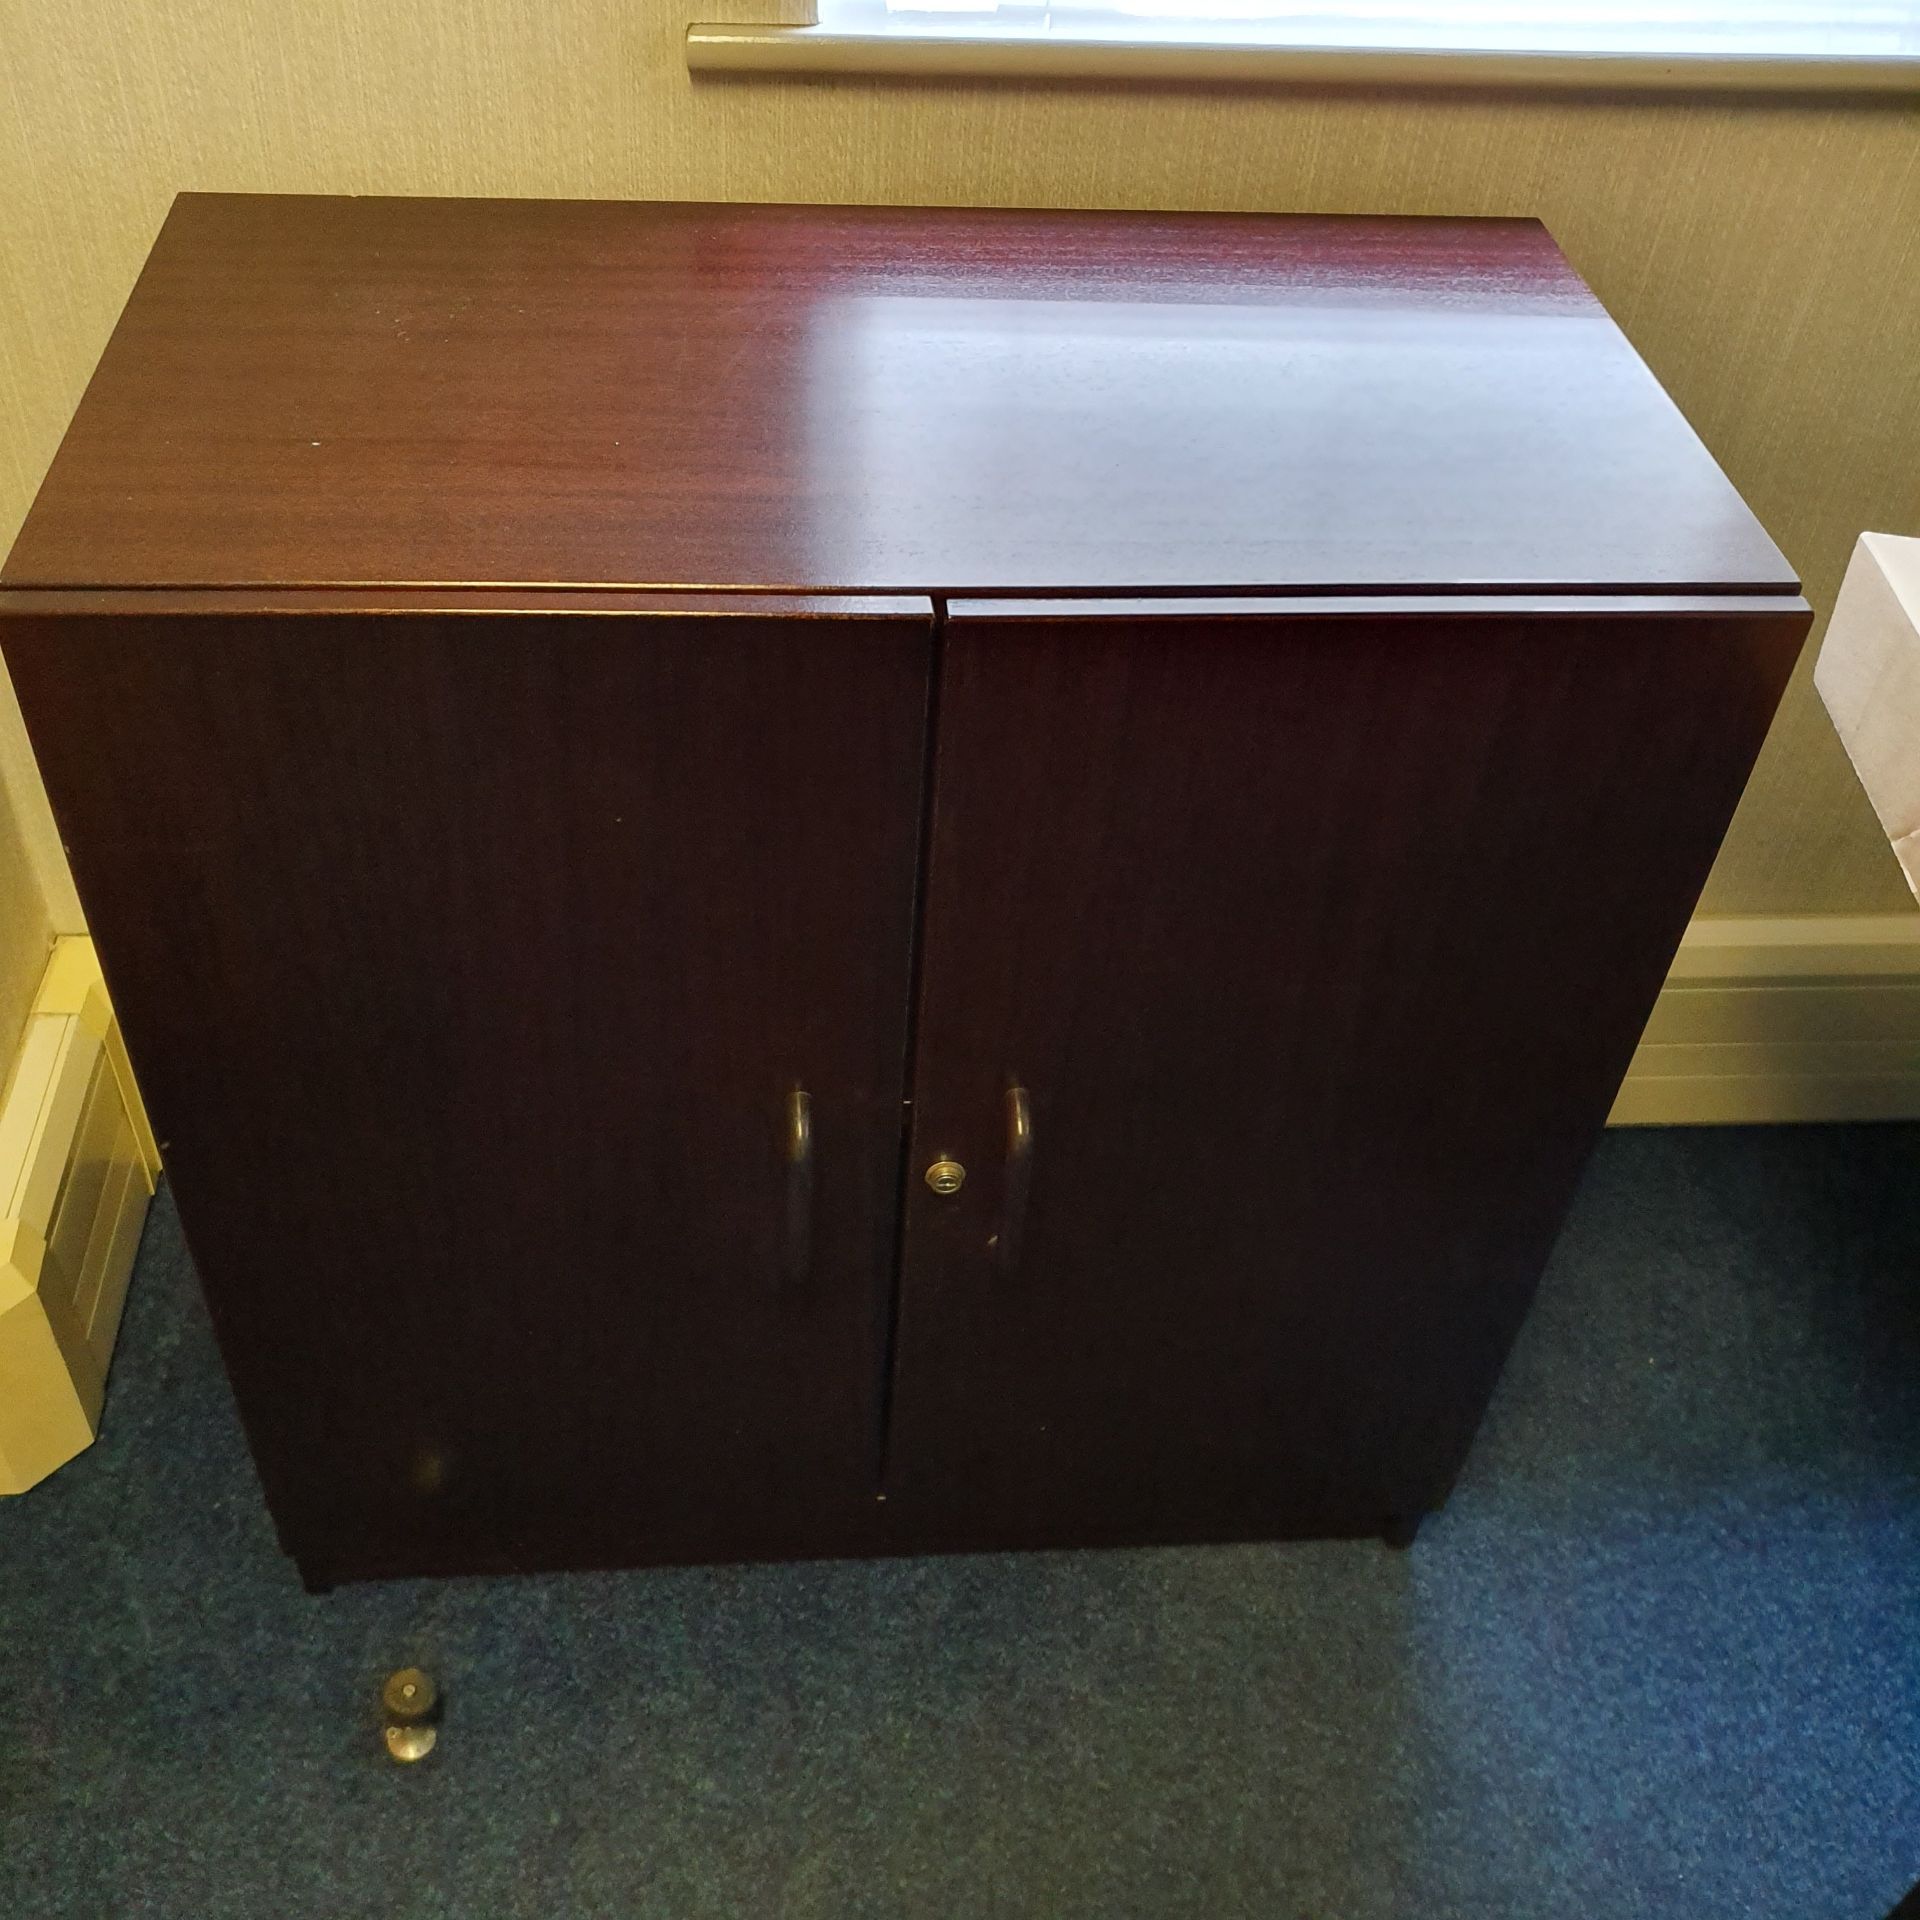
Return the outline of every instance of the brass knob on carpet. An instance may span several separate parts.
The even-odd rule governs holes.
[[[409,1667],[397,1671],[388,1677],[381,1694],[386,1723],[383,1736],[388,1753],[395,1761],[406,1765],[424,1759],[436,1744],[440,1700],[436,1684],[423,1670]]]

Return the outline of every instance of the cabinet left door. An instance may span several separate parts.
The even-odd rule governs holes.
[[[926,603],[570,595],[335,611],[343,594],[270,597],[230,612],[218,597],[11,595],[0,633],[152,1117],[280,1538],[315,1584],[342,1577],[800,1554],[841,1549],[871,1515],[897,1199],[904,1055],[931,649]]]

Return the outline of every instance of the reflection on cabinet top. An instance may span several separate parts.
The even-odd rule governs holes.
[[[177,200],[3,574],[7,586],[529,586],[995,594],[1492,590],[1792,591],[1795,577],[1652,376],[1537,223],[1521,221],[186,195]]]

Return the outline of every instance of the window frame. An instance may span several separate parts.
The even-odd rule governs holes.
[[[1539,6],[1541,45],[1489,44],[1488,14],[1474,15],[1465,0],[1455,32],[1429,6],[1426,21],[1386,18],[1328,0],[1295,21],[1196,20],[1064,6],[1058,19],[1045,4],[937,4],[888,14],[883,0],[830,0],[824,21],[814,0],[766,0],[765,19],[696,23],[686,31],[687,62],[696,73],[922,76],[1020,80],[1151,80],[1654,93],[1722,92],[1899,96],[1920,93],[1920,2],[1901,0],[1893,26],[1872,17],[1888,10],[1855,0],[1838,20],[1816,0],[1772,23],[1730,23],[1723,33],[1623,20],[1590,30],[1590,45],[1574,45],[1548,0]],[[1509,38],[1525,39],[1525,27],[1508,27]],[[1681,44],[1689,30],[1702,45]]]

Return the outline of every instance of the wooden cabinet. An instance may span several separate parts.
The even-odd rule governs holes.
[[[186,197],[179,201],[3,576],[0,633],[158,1132],[270,1504],[307,1578],[1071,1543],[1397,1533],[1447,1495],[1806,629],[1791,573],[1604,315],[1534,225]]]

